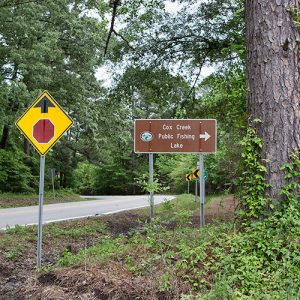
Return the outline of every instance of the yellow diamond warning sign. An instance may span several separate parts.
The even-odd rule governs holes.
[[[17,126],[39,153],[43,156],[47,153],[62,136],[73,124],[73,121],[48,92],[44,91],[33,103],[19,119],[16,123]]]

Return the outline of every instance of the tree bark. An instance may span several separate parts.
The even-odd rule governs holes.
[[[300,0],[246,0],[246,24],[247,58],[248,109],[250,120],[257,118],[262,121],[256,124],[257,133],[263,140],[262,158],[266,159],[267,172],[265,176],[266,180],[271,186],[267,192],[276,202],[280,197],[279,191],[285,182],[283,173],[280,169],[284,163],[289,162],[289,155],[293,152],[300,149],[300,85],[299,62],[299,44],[300,40],[299,29],[295,26],[294,16],[290,9],[300,9]]]
[[[7,148],[10,132],[10,127],[8,125],[4,125],[3,128],[2,135],[0,143],[0,149],[4,149]]]
[[[30,155],[30,144],[28,140],[26,140],[28,139],[24,137],[23,144],[23,150],[26,155]]]

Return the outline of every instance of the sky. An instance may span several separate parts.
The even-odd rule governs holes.
[[[179,11],[183,6],[184,5],[177,2],[165,1],[165,8],[167,12],[171,13],[175,13]]]

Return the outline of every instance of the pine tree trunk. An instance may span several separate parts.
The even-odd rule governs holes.
[[[285,182],[283,173],[280,169],[282,165],[288,161],[290,153],[300,148],[300,87],[299,64],[299,44],[300,38],[299,31],[294,22],[294,16],[290,9],[300,9],[300,0],[246,0],[246,23],[247,57],[248,111],[251,119],[259,118],[262,122],[256,124],[258,134],[264,141],[262,152],[262,157],[267,159],[266,164],[267,169],[266,178],[271,187],[267,192],[275,201],[279,199],[279,191]]]

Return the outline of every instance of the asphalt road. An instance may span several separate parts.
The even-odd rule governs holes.
[[[83,196],[81,197],[94,200],[88,200],[80,202],[74,202],[59,204],[44,205],[43,210],[43,223],[57,222],[64,220],[74,219],[104,214],[110,214],[122,211],[150,206],[147,194],[146,196]],[[0,209],[0,229],[4,229],[8,226],[23,225],[32,225],[38,223],[38,206],[32,206],[30,207],[22,207],[16,208]],[[154,200],[156,204],[163,202],[166,199],[170,200],[174,198],[173,196],[155,195]]]

